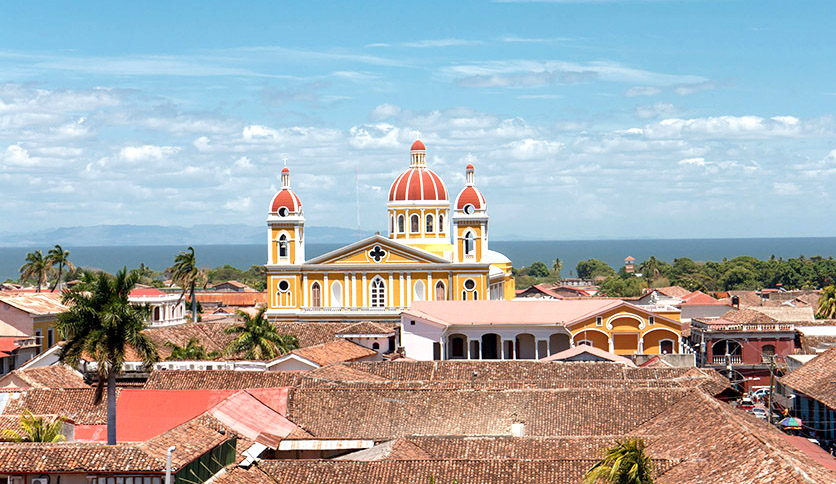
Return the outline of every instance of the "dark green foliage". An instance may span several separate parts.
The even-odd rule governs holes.
[[[616,272],[609,265],[602,261],[595,259],[590,259],[577,262],[576,270],[578,277],[582,279],[592,279],[599,276],[608,277],[616,275]]]
[[[612,447],[607,450],[604,458],[592,467],[585,477],[584,482],[588,484],[599,482],[615,484],[653,484],[654,465],[651,459],[645,452],[645,445],[643,440],[638,438],[629,438],[618,442]]]
[[[625,277],[611,277],[607,279],[600,285],[599,294],[611,297],[636,297],[642,294],[644,287],[644,281],[638,277],[630,276]]]
[[[532,263],[528,270],[528,274],[533,277],[541,278],[544,277],[549,277],[550,273],[547,267],[543,262],[539,261],[534,261],[536,262]]]

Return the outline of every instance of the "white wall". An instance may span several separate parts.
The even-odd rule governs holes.
[[[401,344],[404,348],[406,357],[418,360],[433,360],[433,343],[441,340],[444,330],[444,328],[404,313],[401,317]]]

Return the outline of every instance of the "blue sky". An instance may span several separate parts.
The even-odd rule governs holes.
[[[103,2],[19,2],[0,5],[0,182],[5,208],[0,231],[21,232],[58,226],[135,223],[140,224],[263,223],[285,157],[310,225],[355,226],[355,170],[360,188],[361,226],[372,230],[385,228],[385,194],[393,178],[408,165],[408,147],[419,131],[428,148],[429,165],[446,181],[452,197],[461,188],[468,153],[476,160],[477,182],[488,200],[493,238],[829,236],[836,235],[832,213],[836,167],[836,73],[832,2],[700,1],[434,2],[385,3],[357,2],[137,2],[119,5]]]

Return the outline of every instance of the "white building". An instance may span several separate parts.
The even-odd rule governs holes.
[[[165,292],[155,288],[134,288],[129,295],[129,300],[132,304],[141,305],[146,304],[150,306],[151,310],[148,322],[148,326],[161,326],[179,324],[186,322],[185,313],[185,298],[181,298],[179,293],[175,293]]]

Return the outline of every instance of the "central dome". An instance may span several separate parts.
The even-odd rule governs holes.
[[[389,192],[389,202],[404,201],[449,201],[447,189],[440,177],[426,166],[425,159],[425,146],[420,140],[416,140],[411,147],[411,159],[410,168],[400,174],[393,183]]]

